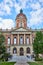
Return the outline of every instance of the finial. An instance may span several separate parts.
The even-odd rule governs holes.
[[[24,10],[20,9],[20,13],[23,13],[23,11]]]

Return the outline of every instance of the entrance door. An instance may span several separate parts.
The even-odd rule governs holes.
[[[24,55],[24,51],[23,48],[20,48],[20,56]]]

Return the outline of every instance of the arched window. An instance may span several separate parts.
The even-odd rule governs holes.
[[[29,38],[27,36],[26,41],[26,43],[29,44]]]
[[[16,37],[14,37],[14,44],[16,44]]]
[[[16,54],[17,53],[17,49],[15,48],[13,48],[13,53]]]
[[[20,37],[20,44],[23,44],[23,37]]]
[[[8,44],[10,44],[10,37],[8,37]]]
[[[26,50],[27,53],[30,53],[30,49],[29,46]]]

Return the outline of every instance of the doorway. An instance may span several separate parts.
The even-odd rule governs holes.
[[[24,49],[22,48],[20,48],[20,56],[23,56],[24,54]]]

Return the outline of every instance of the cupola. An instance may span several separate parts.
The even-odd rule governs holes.
[[[21,8],[20,12],[16,17],[16,26],[17,28],[21,27],[26,28],[27,26],[27,19],[25,14],[24,14],[22,9]]]

